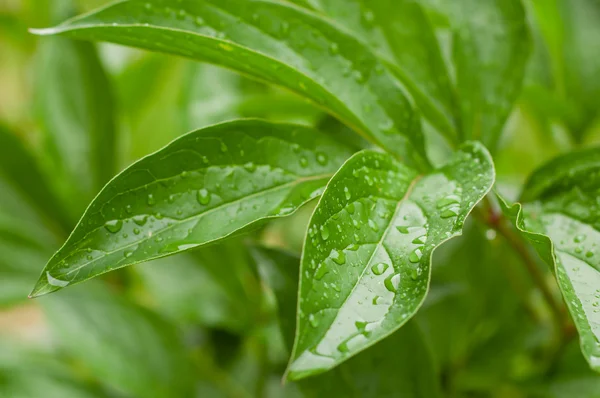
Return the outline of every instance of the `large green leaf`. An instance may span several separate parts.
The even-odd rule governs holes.
[[[69,212],[72,220],[75,221],[87,203],[115,172],[114,153],[115,124],[112,95],[109,82],[92,44],[60,38],[46,38],[42,44],[39,59],[36,86],[36,105],[43,133],[42,138],[43,144],[41,156],[44,162],[44,171]]]
[[[378,53],[390,62],[389,68],[406,85],[423,114],[439,131],[453,142],[457,139],[457,124],[454,118],[454,97],[448,72],[441,55],[440,49],[432,26],[420,4],[411,0],[316,0],[310,2],[312,7],[325,14],[344,26],[351,33],[366,40]],[[293,2],[302,3],[297,0]]]
[[[91,204],[77,227],[66,243],[47,264],[32,294],[36,296],[57,290],[69,284],[82,281],[111,270],[185,250],[223,238],[259,220],[289,215],[306,202],[319,195],[330,177],[351,154],[350,150],[318,131],[297,125],[271,123],[255,120],[246,120],[217,125],[193,132],[178,139],[160,151],[137,162],[111,181]]]
[[[78,361],[105,385],[134,397],[155,397],[192,396],[194,387],[193,369],[179,331],[171,324],[157,314],[139,306],[112,292],[98,283],[92,282],[87,285],[72,289],[62,294],[46,298],[41,302],[52,331],[58,339],[61,348]]]
[[[530,39],[524,10],[520,0],[458,0],[454,1],[434,0],[425,0],[431,18],[438,29],[437,33],[446,56],[447,63],[452,76],[459,101],[460,110],[457,118],[460,122],[460,129],[464,139],[479,139],[490,149],[495,149],[504,124],[513,104],[514,100],[518,97],[530,48]]]
[[[118,2],[94,12],[68,21],[54,28],[36,31],[41,34],[62,34],[81,39],[103,40],[181,55],[222,65],[267,82],[280,85],[311,99],[358,131],[413,165],[425,168],[427,163],[419,120],[403,90],[383,64],[364,44],[317,15],[290,4],[267,1],[226,0],[178,1],[157,0],[147,1],[131,0]]]
[[[392,159],[389,155],[368,151],[359,152],[345,164],[329,183],[310,222],[303,253],[298,312],[297,335],[288,377],[295,379],[326,371],[392,333],[402,325],[418,310],[426,296],[429,284],[431,256],[434,249],[448,239],[460,234],[465,218],[481,198],[487,194],[494,181],[493,163],[487,150],[480,143],[466,143],[445,166],[424,175]]]
[[[555,159],[534,172],[525,187],[521,198],[522,202],[510,206],[500,197],[500,202],[505,213],[513,220],[525,239],[529,241],[546,263],[554,270],[562,293],[580,335],[582,352],[593,369],[600,371],[600,247],[600,203],[597,199],[600,194],[600,148],[595,148],[573,153]]]
[[[439,384],[431,354],[419,329],[411,322],[402,329],[365,352],[327,373],[298,383],[305,397],[322,397],[326,396],[357,397],[440,397]],[[277,250],[257,248],[253,252],[262,276],[274,292],[278,301],[280,325],[289,350],[291,350],[294,336],[294,314],[297,302],[299,260],[296,256]]]

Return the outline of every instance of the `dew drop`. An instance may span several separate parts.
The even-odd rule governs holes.
[[[337,43],[332,43],[329,48],[331,55],[337,55],[339,52],[339,47]]]
[[[400,233],[404,234],[408,234],[409,232],[409,227],[405,226],[397,226],[396,228]]]
[[[389,276],[384,280],[384,285],[389,292],[395,293],[397,292],[400,284],[400,275],[398,274],[393,274]]]
[[[244,169],[249,172],[254,172],[256,170],[256,166],[253,162],[249,162],[245,164],[244,165]]]
[[[577,243],[583,242],[586,238],[586,235],[578,235],[574,237],[574,242]]]
[[[111,233],[115,233],[119,232],[122,228],[123,224],[123,220],[110,220],[105,223],[105,228]]]
[[[211,194],[204,188],[203,188],[199,190],[197,194],[197,199],[200,204],[204,205],[208,205],[210,201],[211,197]]]
[[[320,231],[321,237],[323,240],[327,240],[328,239],[330,234],[329,231],[328,227],[325,225],[323,225],[320,227]]]
[[[137,226],[142,226],[146,224],[148,216],[146,215],[137,215],[132,218],[135,224],[139,225]]]
[[[378,275],[382,275],[389,267],[389,265],[385,263],[377,263],[371,267],[373,274]]]
[[[156,202],[155,198],[154,198],[153,194],[149,194],[147,198],[147,203],[149,206],[153,206]]]
[[[306,168],[308,165],[308,161],[306,157],[302,156],[300,159],[300,166],[304,168]]]
[[[315,272],[314,277],[316,280],[321,280],[329,271],[324,263],[321,263]]]
[[[133,255],[133,251],[125,251],[124,253],[124,257],[127,258],[131,257]]]
[[[458,208],[449,208],[444,210],[440,213],[440,217],[444,219],[455,217],[458,215]]]
[[[409,257],[409,261],[413,263],[419,263],[423,255],[422,248],[423,247],[418,247],[410,253]]]
[[[325,166],[328,162],[328,158],[326,154],[321,152],[319,152],[318,154],[317,152],[316,159],[317,161],[320,165]]]
[[[343,342],[337,346],[337,350],[341,352],[342,353],[348,353],[349,351],[349,349],[347,343],[349,342],[345,341]]]
[[[379,226],[371,219],[369,219],[368,222],[369,227],[375,232],[379,231]]]
[[[47,280],[49,285],[56,287],[64,287],[68,286],[70,282],[68,281],[61,280],[52,276],[48,270],[46,273]]]
[[[455,195],[449,195],[447,196],[442,198],[437,201],[436,206],[439,209],[456,204],[460,203],[460,197],[459,197]]]
[[[222,153],[226,153],[228,151],[228,147],[227,146],[224,142],[221,142],[220,146],[220,150]]]
[[[351,194],[348,188],[349,187],[344,187],[344,191],[346,199],[346,200],[350,200],[351,198]]]
[[[340,250],[332,250],[331,255],[332,260],[336,263],[336,264],[341,265],[345,264],[346,260],[346,257],[344,252]]]
[[[314,314],[310,314],[308,317],[309,324],[314,328],[318,327],[319,323],[319,321],[315,315]]]
[[[354,203],[350,203],[346,208],[346,210],[347,210],[349,214],[354,214],[355,210],[355,205]]]
[[[411,242],[414,244],[418,244],[422,245],[422,244],[426,243],[427,237],[427,235],[423,235],[421,236],[416,238]]]
[[[594,256],[594,253],[591,251],[587,251],[585,255],[588,258],[590,258]]]

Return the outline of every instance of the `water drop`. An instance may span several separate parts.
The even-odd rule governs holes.
[[[576,237],[575,235],[574,242],[577,243],[583,242],[586,239],[586,235],[577,235]]]
[[[220,146],[220,150],[222,153],[226,153],[228,151],[228,147],[227,146],[224,142],[221,142]]]
[[[133,255],[133,251],[125,251],[124,253],[124,257],[127,258],[131,257]]]
[[[204,188],[203,188],[199,190],[197,194],[197,199],[200,204],[204,205],[208,205],[210,201],[211,197],[210,192],[209,192]]]
[[[440,213],[440,217],[444,219],[450,218],[452,217],[456,217],[458,214],[459,209],[457,208],[449,208],[444,210]]]
[[[369,219],[368,222],[369,227],[375,232],[379,231],[379,226],[371,219]]]
[[[336,264],[341,265],[345,264],[346,260],[346,257],[344,252],[340,250],[332,250],[331,255],[332,260],[336,263]]]
[[[384,280],[384,285],[389,292],[395,293],[397,292],[400,284],[400,275],[398,274],[393,274],[389,276]]]
[[[418,247],[410,253],[409,257],[409,261],[413,263],[419,263],[423,255],[422,248],[423,247]]]
[[[349,352],[349,349],[347,343],[349,342],[345,341],[343,342],[337,346],[337,350],[341,352],[341,353],[345,353]]]
[[[300,159],[300,163],[301,167],[305,168],[306,166],[307,168],[308,162],[308,161],[306,157],[302,156]]]
[[[52,276],[48,270],[46,273],[47,280],[49,285],[56,287],[66,287],[71,282],[67,281],[61,280]]]
[[[147,198],[147,203],[149,206],[153,206],[156,202],[154,197],[153,194],[149,194]]]
[[[396,228],[400,233],[404,234],[408,234],[409,232],[409,227],[405,226],[397,226]]]
[[[337,55],[339,52],[339,47],[337,43],[332,43],[329,48],[331,55]]]
[[[380,297],[379,296],[375,296],[372,301],[373,306],[374,305],[378,305],[378,301]]]
[[[323,225],[320,227],[320,231],[321,237],[323,240],[327,240],[328,239],[330,234],[329,231],[328,227],[325,225]]]
[[[308,318],[308,320],[311,326],[315,328],[318,327],[319,323],[319,321],[314,314],[310,314]]]
[[[355,210],[355,204],[353,203],[351,203],[347,205],[346,209],[349,214],[354,214]]]
[[[133,222],[139,226],[142,226],[146,224],[148,216],[146,215],[137,215],[133,217]]]
[[[351,194],[348,188],[349,187],[344,187],[344,191],[346,199],[346,200],[350,200],[351,198]]]
[[[418,244],[422,245],[422,244],[426,243],[427,237],[427,235],[423,235],[421,236],[416,238],[411,242],[414,244]]]
[[[204,20],[200,17],[196,17],[194,21],[195,25],[198,27],[203,26],[204,24]]]
[[[141,231],[140,230],[139,228],[134,228],[133,231],[135,235],[139,235]]]
[[[315,272],[314,277],[317,280],[321,280],[329,271],[323,262],[322,264],[321,262]]]
[[[378,275],[382,275],[389,267],[389,265],[385,263],[377,263],[371,267],[373,274]]]
[[[249,172],[254,172],[256,170],[256,166],[253,162],[249,162],[244,165],[244,169]]]
[[[366,325],[367,327],[368,323],[363,321],[356,321],[355,323],[355,327],[356,327],[358,331],[363,332],[366,330]]]
[[[455,195],[449,195],[447,196],[442,198],[437,201],[436,206],[439,209],[455,204],[458,204],[460,201],[460,197],[459,197]]]
[[[119,232],[122,228],[123,224],[123,220],[110,220],[112,221],[107,221],[105,224],[105,228],[111,233],[115,233]]]
[[[328,161],[328,159],[327,155],[321,152],[318,152],[316,158],[317,162],[321,165],[326,165]]]
[[[588,258],[590,258],[594,256],[594,253],[591,251],[587,251],[585,256]]]

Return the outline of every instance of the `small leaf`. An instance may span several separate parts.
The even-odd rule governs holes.
[[[36,91],[36,108],[42,131],[43,150],[41,154],[47,178],[51,183],[65,205],[73,222],[86,205],[115,172],[114,150],[115,136],[115,124],[114,107],[110,83],[104,71],[93,44],[61,38],[50,38],[42,43],[38,65]]]
[[[140,0],[121,1],[91,13],[70,20],[54,28],[34,31],[39,34],[62,34],[79,39],[102,40],[180,55],[221,65],[266,82],[280,85],[312,100],[329,111],[355,130],[398,156],[408,163],[424,169],[428,166],[419,119],[403,90],[383,64],[362,42],[337,28],[316,14],[289,4],[266,1],[228,0],[186,0],[175,3],[165,0],[139,1]]]
[[[156,153],[140,160],[112,180],[92,203],[66,244],[59,250],[46,266],[32,294],[36,296],[54,291],[69,284],[80,282],[114,269],[175,253],[224,238],[263,219],[286,216],[292,213],[300,206],[320,194],[329,178],[351,154],[350,150],[315,130],[297,125],[276,124],[255,120],[248,120],[221,124],[196,131],[182,137]]]
[[[433,358],[418,327],[412,321],[402,329],[370,349],[356,356],[332,371],[298,383],[306,397],[338,396],[342,397],[370,397],[375,398],[385,396],[417,397],[418,396],[435,398],[440,396],[439,382],[435,371]],[[288,349],[292,349],[295,322],[294,313],[297,302],[299,257],[279,250],[255,248],[252,251],[262,276],[275,293],[278,303],[279,321]]]
[[[600,372],[600,204],[597,200],[600,183],[600,148],[594,148],[572,153],[555,159],[535,171],[529,179],[521,196],[523,204],[518,203],[510,206],[500,197],[500,203],[505,213],[512,219],[524,238],[530,242],[544,261],[555,271],[560,289],[580,335],[582,352],[593,369]]]
[[[389,155],[368,151],[359,152],[345,164],[329,183],[311,219],[303,253],[298,311],[298,325],[295,346],[288,371],[290,379],[297,379],[326,371],[387,336],[404,324],[420,307],[428,291],[432,251],[439,245],[454,236],[460,235],[465,218],[481,198],[486,195],[494,181],[494,171],[492,161],[486,149],[479,143],[466,143],[448,164],[425,175],[392,159]]]

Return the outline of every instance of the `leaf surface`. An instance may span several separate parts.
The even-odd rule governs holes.
[[[64,350],[90,371],[102,383],[113,390],[125,392],[129,396],[165,397],[180,396],[193,396],[194,382],[191,362],[184,346],[182,337],[177,329],[156,313],[141,307],[112,292],[100,283],[94,282],[69,290],[63,293],[42,300],[43,309],[52,331],[58,338]]]
[[[427,165],[420,122],[403,90],[378,58],[360,41],[340,30],[316,14],[290,4],[267,1],[226,0],[180,1],[175,4],[165,0],[142,1],[131,0],[118,2],[94,12],[70,20],[54,28],[36,31],[41,34],[62,34],[81,39],[102,40],[180,55],[221,65],[269,83],[278,84],[313,100],[359,132],[411,164],[424,169]]]
[[[457,139],[457,127],[454,118],[454,94],[447,69],[442,58],[441,51],[433,27],[421,5],[413,1],[405,0],[317,0],[311,2],[312,7],[330,17],[345,27],[347,31],[366,41],[378,54],[388,61],[388,67],[402,82],[407,87],[424,116],[445,136],[454,143]]]
[[[321,194],[325,183],[353,152],[318,131],[297,125],[277,124],[255,120],[246,120],[221,124],[195,131],[176,140],[161,150],[137,162],[112,180],[92,203],[66,243],[47,264],[32,294],[36,296],[54,291],[72,283],[77,283],[114,269],[168,255],[221,239],[260,220],[289,215],[304,203]]]
[[[541,257],[555,272],[559,286],[572,317],[579,332],[582,351],[592,369],[600,372],[600,203],[597,199],[600,195],[600,148],[593,148],[562,156],[553,160],[533,173],[526,185],[521,197],[521,202],[510,206],[500,197],[500,202],[504,211],[515,223],[524,238],[529,241]]]
[[[46,38],[42,44],[38,64],[35,98],[36,102],[36,109],[42,132],[43,150],[41,156],[48,181],[52,183],[55,191],[65,205],[73,223],[87,203],[114,174],[115,168],[114,154],[115,130],[114,104],[110,84],[101,64],[93,44],[61,38]]]
[[[435,398],[440,396],[439,384],[431,354],[418,327],[412,322],[393,335],[335,369],[306,381],[299,381],[298,385],[306,397],[340,396],[349,397],[364,397],[375,398],[385,396],[415,397],[419,396]],[[278,302],[279,321],[287,346],[291,351],[294,335],[294,312],[297,304],[298,272],[300,259],[293,255],[279,250],[255,248],[253,253],[263,277],[275,294]]]
[[[514,102],[519,94],[531,45],[525,12],[521,0],[492,0],[488,1],[470,0],[447,1],[441,0],[426,0],[422,4],[426,6],[430,17],[437,29],[436,33],[445,57],[459,101],[458,118],[463,139],[473,139],[480,140],[493,152]]]
[[[445,241],[460,234],[465,219],[474,206],[490,189],[494,181],[493,163],[486,149],[479,143],[466,143],[445,166],[424,175],[394,160],[388,155],[366,150],[353,156],[330,181],[311,219],[303,252],[299,298],[296,340],[288,375],[291,380],[326,371],[387,336],[399,328],[418,310],[426,296],[429,284],[432,251]]]

